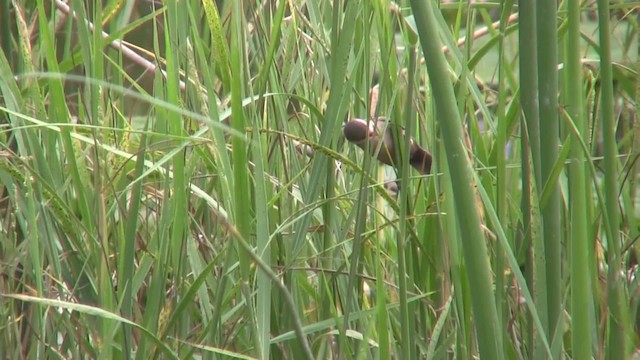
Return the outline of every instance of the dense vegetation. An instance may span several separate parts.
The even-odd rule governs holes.
[[[640,100],[640,53],[638,1],[505,1],[501,3],[413,1],[152,0],[54,1],[0,0],[0,359],[112,358],[461,359],[632,358],[640,346],[637,321],[640,290],[638,272],[640,125],[636,108]],[[404,160],[395,167],[384,166],[342,137],[342,125],[349,119],[383,116],[406,132],[395,141],[401,154],[407,154],[411,137],[434,156],[430,175],[420,175]],[[388,192],[398,178],[396,193]]]

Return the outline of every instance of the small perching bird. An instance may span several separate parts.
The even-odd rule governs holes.
[[[383,117],[379,117],[376,121],[372,121],[368,122],[362,119],[352,119],[344,125],[343,132],[346,139],[364,150],[366,146],[367,139],[369,139],[369,148],[372,156],[375,156],[377,151],[377,159],[381,162],[388,165],[397,167],[400,160],[396,150],[395,139],[403,139],[404,131],[396,125],[392,124]],[[432,157],[428,152],[417,144],[413,139],[409,139],[409,164],[413,167],[421,174],[425,175],[430,173]],[[401,133],[394,133],[394,129],[399,129]],[[383,139],[383,144],[379,145],[380,139]]]

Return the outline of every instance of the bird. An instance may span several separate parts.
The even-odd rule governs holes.
[[[398,167],[400,160],[396,150],[395,139],[403,139],[404,134],[404,130],[398,126],[391,123],[384,117],[378,117],[376,121],[368,121],[357,118],[352,119],[345,124],[343,128],[344,137],[350,142],[364,150],[368,139],[369,143],[369,148],[372,156],[376,156],[379,161],[387,165]],[[409,164],[421,174],[424,175],[430,174],[432,159],[431,154],[415,142],[414,139],[409,139]],[[394,133],[394,129],[400,129],[399,135]],[[380,139],[382,139],[383,144],[379,145]]]

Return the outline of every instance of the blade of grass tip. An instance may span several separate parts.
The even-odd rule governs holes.
[[[456,100],[448,74],[448,68],[438,37],[433,35],[442,33],[435,25],[434,4],[416,0],[411,0],[411,6],[416,20],[416,24],[426,63],[436,105],[438,121],[441,127],[452,183],[455,190],[453,196],[456,207],[457,220],[461,231],[464,256],[472,294],[472,305],[480,353],[483,358],[498,359],[503,358],[502,334],[498,320],[487,249],[475,203],[472,171],[464,144],[460,141],[463,139],[461,121],[457,108]]]
[[[560,154],[559,152],[557,159],[549,167],[551,171],[547,180],[544,184],[544,186],[540,195],[540,208],[544,208],[544,206],[549,204],[554,193],[554,186],[558,181],[564,169],[565,164],[571,152],[570,142],[572,141],[568,137],[562,144]]]
[[[211,51],[212,56],[214,56],[214,64],[220,67],[221,80],[225,89],[230,89],[231,76],[229,66],[229,57],[224,32],[217,8],[212,0],[203,0],[203,7],[212,38],[212,43],[213,51]]]
[[[434,326],[428,346],[426,356],[427,359],[434,359],[434,355],[436,350],[437,345],[450,313],[453,296],[453,292],[451,292],[451,296],[447,300]]]
[[[257,79],[259,79],[257,89],[260,94],[264,93],[266,89],[266,85],[269,78],[268,74],[275,65],[273,61],[277,49],[280,44],[283,24],[284,14],[287,7],[287,2],[284,1],[279,3],[271,28],[268,52]]]
[[[605,0],[597,0],[600,47],[601,104],[600,108],[602,117],[604,152],[604,166],[605,212],[609,225],[607,233],[607,263],[608,267],[607,282],[607,299],[609,311],[607,319],[609,332],[606,342],[607,357],[613,359],[621,359],[626,358],[628,351],[626,338],[627,320],[627,311],[624,304],[622,281],[623,277],[619,276],[621,265],[620,240],[619,233],[620,229],[619,198],[617,193],[618,185],[618,166],[616,138],[616,120],[613,113],[614,105],[611,46],[611,36],[609,2]]]

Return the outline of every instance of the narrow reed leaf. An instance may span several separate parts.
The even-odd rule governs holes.
[[[44,298],[21,294],[2,294],[3,297],[11,298],[25,302],[29,302],[59,309],[63,309],[72,312],[77,312],[115,321],[132,326],[138,329],[158,346],[167,357],[174,359],[178,359],[178,356],[164,343],[151,332],[147,329],[135,323],[112,312],[110,312],[98,307],[68,302],[60,300]]]

